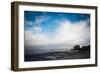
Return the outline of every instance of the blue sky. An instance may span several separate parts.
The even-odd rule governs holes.
[[[73,13],[63,13],[59,12],[61,13],[55,12],[46,12],[32,11],[24,11],[24,17],[25,25],[24,26],[25,30],[29,30],[37,24],[40,24],[40,26],[42,30],[42,32],[54,32],[56,28],[60,27],[59,26],[59,22],[62,21],[67,20],[71,22],[72,23],[78,22],[82,20],[87,20],[91,17],[90,16],[89,14],[85,14]]]
[[[74,13],[64,13],[58,12],[60,13],[56,12],[47,12],[31,11],[24,11],[24,23],[25,39],[25,46],[29,48],[36,46],[40,46],[43,45],[47,46],[48,45],[56,45],[52,47],[52,48],[56,48],[55,47],[60,49],[61,47],[61,49],[67,47],[71,48],[76,45],[80,45],[82,46],[86,45],[90,45],[90,14]],[[57,45],[60,45],[59,48]]]

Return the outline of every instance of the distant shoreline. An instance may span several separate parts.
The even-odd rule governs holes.
[[[56,60],[62,60],[75,59],[85,59],[90,58],[90,50],[81,51],[73,49],[73,51],[72,49],[69,53],[68,51],[62,52],[50,52],[39,54],[34,54],[26,55],[24,56],[24,60],[25,62],[32,61],[43,61]]]

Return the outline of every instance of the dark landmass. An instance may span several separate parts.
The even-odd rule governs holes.
[[[34,54],[28,55],[29,54],[26,55],[25,53],[24,61],[46,61],[50,60],[48,61],[53,60],[62,60],[75,59],[85,59],[90,58],[90,46],[83,46],[81,49],[79,45],[77,45],[73,47],[74,48],[68,51],[60,52],[51,52],[38,54]]]

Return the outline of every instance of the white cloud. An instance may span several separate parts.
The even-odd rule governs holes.
[[[83,43],[89,44],[90,43],[85,41],[89,40],[90,36],[90,29],[91,28],[87,27],[88,22],[87,24],[87,21],[82,21],[74,23],[72,23],[68,21],[63,21],[62,23],[61,21],[61,25],[60,28],[57,29],[57,33],[55,37],[54,38],[55,42],[58,43],[64,43],[72,45],[76,45],[80,44],[81,45],[85,45]]]
[[[50,36],[45,33],[42,33],[41,31],[37,34],[35,34],[32,32],[36,30],[31,31],[33,30],[25,30],[25,46],[28,47],[36,46],[37,44],[37,46],[44,45],[62,45],[63,48],[63,45],[66,45],[66,47],[73,47],[75,45],[88,45],[90,44],[89,39],[90,41],[90,27],[88,25],[88,21],[86,20],[78,22],[73,23],[69,21],[65,20],[61,22],[59,22],[60,27],[55,30],[56,33],[55,34],[54,33],[52,37],[48,37]],[[56,23],[55,25],[57,25]],[[71,46],[68,46],[69,45]]]

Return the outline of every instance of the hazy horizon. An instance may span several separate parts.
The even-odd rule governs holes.
[[[25,36],[24,45],[26,50],[27,48],[27,51],[31,49],[32,49],[31,52],[33,51],[37,51],[33,53],[43,52],[54,51],[66,50],[70,50],[73,46],[78,45],[83,46],[90,45],[90,14],[74,13],[64,13],[58,12],[60,13],[56,12],[47,12],[31,11],[24,11],[24,31],[25,33],[24,38]]]

